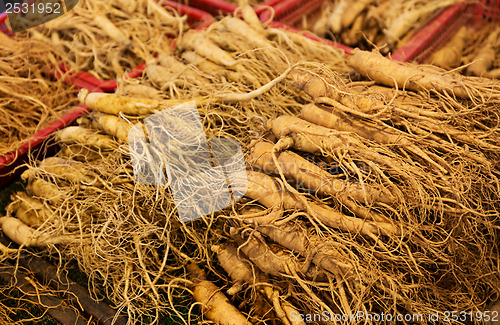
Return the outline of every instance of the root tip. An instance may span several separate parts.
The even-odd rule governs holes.
[[[83,90],[82,88],[78,94],[78,100],[79,100],[81,104],[85,104],[85,101],[89,93],[89,90],[84,88]]]

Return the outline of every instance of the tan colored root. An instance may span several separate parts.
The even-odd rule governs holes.
[[[251,235],[248,239],[243,238],[233,227],[230,233],[232,237],[236,242],[241,250],[262,272],[273,275],[279,276],[286,273],[285,266],[285,262],[290,256],[281,256],[274,253],[267,245],[257,238]]]
[[[35,247],[59,244],[66,244],[78,240],[78,237],[66,235],[53,236],[47,235],[37,235],[36,230],[28,226],[18,219],[11,217],[0,217],[0,226],[3,233],[11,240],[19,245],[29,247]]]
[[[115,93],[119,95],[124,95],[128,97],[137,97],[142,98],[140,97],[151,99],[161,99],[161,93],[155,88],[140,84],[126,84],[122,86],[120,84],[115,92]]]
[[[100,28],[104,31],[114,40],[120,45],[125,46],[130,46],[130,42],[127,36],[120,30],[108,19],[104,16],[103,15],[96,14],[93,19],[94,23]]]
[[[326,206],[304,200],[299,199],[278,186],[277,180],[270,176],[259,172],[247,171],[248,183],[248,188],[246,196],[256,200],[268,208],[278,204],[283,204],[285,209],[298,209],[307,212],[324,224],[330,227],[340,229],[354,234],[359,233],[367,235],[379,234],[383,234],[399,236],[403,231],[388,223],[364,221],[358,218],[346,216],[339,211]]]
[[[206,279],[203,271],[199,267],[194,264],[189,264],[188,268],[192,280],[194,284],[193,295],[196,301],[198,301],[201,305],[203,313],[209,319],[223,325],[240,324],[251,324],[244,315],[239,312],[234,306],[230,304],[228,300],[216,285]]]
[[[217,254],[218,261],[220,266],[224,268],[234,283],[232,287],[227,290],[228,295],[233,295],[240,291],[245,283],[252,283],[254,278],[254,272],[247,262],[241,260],[238,256],[237,247],[233,244],[227,243],[223,245],[212,245],[210,249]]]
[[[33,196],[40,198],[46,199],[53,204],[57,204],[66,198],[66,193],[58,188],[58,186],[42,179],[30,179],[28,186],[26,188],[27,192]]]
[[[407,150],[415,154],[416,158],[421,158],[427,162],[432,166],[437,168],[446,174],[449,167],[445,161],[436,157],[437,162],[426,153],[416,146],[414,141],[410,140],[406,134],[388,126],[378,124],[376,125],[357,119],[355,120],[348,115],[336,112],[335,108],[329,112],[313,104],[309,104],[304,106],[301,112],[300,117],[315,124],[340,131],[352,132],[364,138],[383,144],[387,144],[401,146]]]
[[[7,216],[15,215],[15,217],[28,226],[33,227],[38,227],[48,220],[50,220],[52,215],[52,211],[47,207],[39,200],[35,198],[29,196],[23,192],[19,192],[11,195],[11,202],[6,208]]]
[[[51,77],[52,70],[62,59],[61,55],[48,44],[42,41],[21,37],[11,38],[2,34],[1,40],[0,57],[0,101],[0,157],[10,152],[15,152],[31,137],[68,112],[76,103],[74,95],[75,89],[65,82],[64,78],[56,80]]]
[[[262,28],[260,30],[256,30],[244,21],[238,18],[232,17],[228,17],[220,22],[224,27],[228,31],[232,33],[238,34],[247,38],[249,43],[256,47],[261,47],[263,48],[272,47],[271,43],[265,36],[265,34]]]
[[[388,203],[392,203],[387,201],[387,194],[383,191],[372,188],[364,189],[359,186],[350,182],[335,177],[324,170],[296,154],[289,151],[275,152],[273,143],[259,142],[253,146],[250,158],[250,162],[264,171],[276,174],[279,174],[272,156],[275,155],[282,171],[285,177],[298,185],[320,193],[330,195],[340,200],[345,204],[350,198],[363,203],[372,204],[378,201]]]
[[[221,74],[226,78],[231,81],[236,82],[240,82],[245,79],[245,75],[235,71],[226,69],[200,56],[194,51],[184,51],[181,56],[187,63],[192,64],[201,70],[202,72],[210,75]]]
[[[109,149],[113,149],[117,147],[117,143],[111,137],[101,134],[97,131],[77,126],[71,126],[57,132],[56,135],[57,140],[65,144],[75,144],[86,145],[98,149],[105,150]]]
[[[176,44],[180,50],[190,49],[194,49],[199,55],[207,58],[214,62],[214,63],[229,67],[231,67],[237,64],[237,61],[233,59],[231,55],[227,52],[223,50],[209,40],[203,32],[193,30],[184,34],[181,40]]]
[[[432,54],[430,58],[427,61],[430,63],[440,67],[444,69],[453,69],[459,66],[461,61],[463,49],[465,45],[465,41],[467,34],[467,27],[462,26],[450,40],[450,41],[438,50]]]
[[[466,70],[469,75],[480,76],[478,77],[484,76],[493,64],[497,52],[495,49],[500,29],[496,28],[491,31],[489,35],[486,39],[481,48],[477,53],[473,60],[473,62],[468,66]]]
[[[41,161],[39,165],[38,169],[44,172],[61,178],[72,182],[79,183],[84,183],[91,184],[98,180],[98,175],[92,172],[86,171],[86,167],[83,163],[64,159],[57,157],[48,157]]]
[[[51,21],[29,31],[30,36],[43,40],[58,51],[62,53],[63,61],[73,69],[86,71],[100,79],[109,80],[121,77],[125,72],[150,59],[159,52],[169,53],[173,37],[182,34],[187,27],[185,23],[186,17],[182,17],[173,10],[169,10],[154,1],[146,0],[139,0],[133,3],[113,3],[101,0],[80,0],[77,6],[55,22]]]
[[[148,76],[148,78],[156,84],[162,89],[167,89],[168,85],[174,84],[180,87],[189,87],[195,85],[203,84],[209,82],[206,78],[198,74],[189,67],[185,65],[172,55],[161,55],[157,61],[159,65],[147,65],[145,72]]]
[[[301,313],[297,309],[286,300],[280,301],[279,292],[276,290],[274,290],[268,286],[264,286],[261,290],[270,302],[272,302],[275,311],[278,316],[284,324],[297,325],[304,325],[307,324],[297,316]]]
[[[158,112],[159,106],[159,101],[141,98],[133,98],[122,96],[117,96],[112,94],[96,93],[90,93],[86,90],[81,90],[78,97],[81,103],[96,111],[109,114],[117,115],[121,112],[130,115],[146,115]]]
[[[347,9],[342,16],[342,27],[345,28],[349,27],[366,7],[371,1],[372,0],[360,0],[362,1],[357,1],[354,3],[348,8]]]
[[[276,314],[284,323],[299,324],[305,324],[299,321],[294,321],[294,313],[298,313],[297,309],[285,300],[279,301],[279,292],[265,284],[270,280],[257,269],[251,267],[249,262],[244,260],[243,253],[238,251],[236,246],[232,243],[226,243],[222,245],[212,246],[212,250],[217,253],[219,263],[232,279],[235,284],[228,290],[228,294],[233,295],[240,291],[244,284],[251,285],[256,282],[256,287],[260,290],[273,306]]]
[[[356,157],[362,157],[362,161],[377,163],[390,168],[390,173],[402,175],[413,168],[406,163],[395,159],[394,155],[389,152],[383,147],[369,149],[359,138],[353,136],[347,132],[338,131],[314,124],[294,116],[287,116],[283,115],[267,122],[266,128],[272,132],[280,141],[281,148],[285,149],[293,147],[298,150],[314,154],[326,154],[330,156],[335,156],[342,152],[346,152]],[[443,173],[447,172],[442,166]],[[349,168],[355,170],[354,166]],[[388,200],[392,200],[389,195]],[[371,163],[374,169],[377,169]],[[388,157],[392,155],[392,159]]]
[[[76,161],[89,162],[87,161],[97,160],[101,158],[101,157],[98,153],[87,147],[81,145],[75,144],[71,144],[67,145],[64,145],[59,153],[60,157],[72,159]]]
[[[250,26],[255,30],[259,32],[264,32],[263,24],[261,23],[259,18],[256,14],[256,13],[252,7],[249,3],[243,3],[239,2],[239,6],[242,14],[242,16],[246,23]]]
[[[298,72],[294,72],[289,76],[289,80],[287,81],[287,85],[296,90],[305,92],[313,101],[320,97],[328,97],[334,99],[338,97],[338,93],[335,88],[331,86],[331,81],[327,79],[307,73]]]
[[[292,66],[287,69],[279,76],[261,87],[255,90],[245,94],[226,94],[219,96],[219,100],[226,103],[233,103],[238,102],[247,101],[260,96],[267,92],[277,85],[280,82],[286,78],[289,73],[293,70],[294,66]]]
[[[241,250],[263,273],[278,276],[291,273],[287,269],[291,268],[295,269],[299,269],[301,274],[305,277],[314,280],[325,278],[324,271],[307,261],[300,267],[297,262],[292,260],[292,255],[286,252],[279,246],[270,244],[268,245],[263,237],[258,233],[254,232],[247,237],[234,228],[230,228],[230,235],[235,240],[238,245],[238,250]]]
[[[133,125],[129,122],[122,118],[118,117],[114,115],[97,112],[92,112],[89,117],[91,120],[91,126],[96,129],[100,130],[106,134],[114,137],[120,141],[124,143],[128,142],[129,138],[128,136],[131,129]]]
[[[306,257],[309,254],[313,255],[312,262],[330,272],[334,274],[341,272],[346,277],[350,277],[354,276],[352,263],[342,253],[337,244],[328,241],[314,234],[309,234],[304,226],[287,224],[286,225],[277,227],[278,226],[266,225],[255,227],[258,231],[267,236],[273,241]]]
[[[483,101],[489,97],[499,98],[500,91],[490,80],[470,77],[464,77],[458,74],[437,70],[430,71],[422,69],[414,65],[393,61],[382,56],[376,53],[358,50],[353,52],[347,59],[348,64],[354,68],[361,74],[376,81],[388,86],[395,87],[417,91],[435,91],[440,93],[453,95],[457,97]]]

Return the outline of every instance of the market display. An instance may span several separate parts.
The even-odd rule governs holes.
[[[453,69],[464,66],[458,70],[464,74],[472,76],[486,77],[496,79],[500,76],[499,71],[497,51],[499,44],[499,34],[500,30],[497,25],[490,24],[481,27],[478,32],[474,30],[479,26],[462,26],[452,39],[432,55],[427,61],[432,64],[447,69]]]

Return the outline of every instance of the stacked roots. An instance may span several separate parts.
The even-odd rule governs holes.
[[[448,69],[456,68],[465,74],[473,76],[486,77],[496,79],[500,78],[500,70],[498,62],[498,48],[500,43],[499,38],[500,29],[497,25],[491,24],[486,24],[478,30],[478,26],[462,26],[449,41],[440,48],[435,51],[431,57],[426,61],[443,68]]]
[[[289,309],[288,322],[298,318],[296,310],[317,320],[339,320],[344,315],[363,314],[354,320],[377,323],[369,315],[421,315],[427,321],[430,314],[447,310],[478,310],[485,307],[492,297],[498,295],[498,199],[498,157],[494,149],[498,144],[498,131],[493,128],[482,138],[492,151],[470,142],[457,128],[466,128],[472,133],[481,134],[474,121],[466,117],[470,108],[452,116],[464,114],[464,118],[446,121],[447,114],[439,108],[440,100],[421,93],[401,92],[368,84],[338,84],[325,77],[302,74],[292,80],[293,86],[309,93],[315,102],[304,106],[299,116],[281,116],[267,122],[263,140],[254,143],[248,161],[254,169],[248,172],[249,186],[246,196],[251,199],[240,204],[226,232],[229,238],[224,244],[212,248],[218,253],[219,262],[235,285],[228,291],[238,301],[250,301],[269,288],[279,292],[281,306],[293,305],[296,309]],[[362,105],[353,104],[352,99],[365,102],[367,108],[380,111],[362,112]],[[322,85],[329,97],[314,97]],[[268,296],[276,316],[280,316],[279,309]],[[489,112],[470,112],[471,116],[487,116]],[[427,130],[432,124],[440,124],[439,130]],[[241,264],[239,272],[232,267]]]
[[[66,128],[57,134],[56,141],[63,147],[57,156],[33,163],[23,177],[28,182],[27,193],[16,193],[3,221],[4,232],[17,243],[41,249],[40,253],[49,256],[62,256],[66,262],[74,259],[88,276],[91,288],[103,285],[106,296],[128,315],[130,321],[153,322],[162,314],[175,309],[185,296],[185,291],[196,279],[187,280],[186,267],[190,262],[209,261],[213,253],[209,248],[220,243],[226,219],[223,214],[212,215],[187,223],[180,223],[169,186],[155,186],[140,184],[135,179],[129,151],[128,134],[134,124],[142,122],[144,118],[180,103],[195,101],[208,139],[220,137],[239,140],[244,149],[249,143],[251,130],[257,131],[263,119],[297,111],[303,98],[297,96],[281,82],[291,70],[291,65],[303,60],[325,58],[331,67],[343,72],[349,71],[339,51],[314,43],[304,46],[301,39],[282,31],[265,29],[259,25],[262,40],[269,36],[266,47],[254,50],[245,45],[243,34],[232,33],[222,28],[223,23],[206,32],[192,32],[179,42],[179,50],[170,56],[164,55],[150,62],[144,78],[140,84],[132,80],[122,80],[116,95],[81,92],[80,102],[93,109],[92,113],[78,120],[79,126]],[[240,46],[227,54],[237,62],[229,68],[197,53],[197,65],[181,59],[189,52],[195,55],[197,43],[188,43],[190,35],[203,38],[209,36],[221,42],[234,39],[234,46]],[[6,230],[8,224],[20,225],[18,220],[31,227],[20,236]],[[154,70],[163,68],[171,70],[166,85],[154,78]],[[4,253],[15,254],[15,252],[3,247]],[[164,60],[177,63],[161,66]],[[205,70],[207,65],[217,70]],[[186,311],[179,311],[182,316],[186,317]],[[212,43],[212,49],[219,46]]]
[[[179,40],[175,53],[150,61],[143,81],[123,80],[116,95],[81,92],[80,101],[94,111],[78,121],[80,125],[60,131],[56,136],[63,149],[56,156],[32,163],[23,177],[28,181],[27,192],[14,194],[8,216],[0,219],[4,233],[20,245],[39,247],[38,254],[62,256],[64,261],[75,259],[90,278],[91,287],[103,284],[106,296],[134,321],[154,322],[164,311],[194,319],[193,309],[179,309],[186,291],[193,294],[205,318],[220,324],[269,323],[301,324],[300,315],[311,315],[315,321],[336,322],[340,316],[365,312],[358,322],[375,323],[367,314],[420,315],[425,323],[430,314],[449,310],[478,311],[498,297],[498,157],[499,135],[493,107],[500,92],[482,79],[451,79],[449,75],[394,63],[374,53],[356,52],[346,61],[359,73],[376,81],[349,81],[344,73],[351,71],[338,52],[278,30],[264,28],[243,8],[244,23],[227,17],[206,31],[191,31]],[[207,138],[220,137],[239,140],[245,154],[248,185],[245,198],[216,213],[185,223],[179,221],[172,191],[167,185],[146,185],[136,181],[130,157],[129,131],[146,117],[189,101],[196,102]],[[178,160],[196,159],[180,151],[175,153]],[[328,60],[328,67],[301,61]],[[156,69],[169,74],[167,80],[159,79]],[[9,231],[7,225],[19,226],[24,231]],[[4,247],[5,257],[18,252]],[[416,70],[421,78],[411,80]],[[231,297],[232,306],[220,288]],[[389,84],[394,89],[374,84]]]
[[[59,18],[30,31],[31,37],[43,40],[65,54],[63,61],[75,69],[87,71],[102,79],[113,79],[121,75],[128,70],[151,58],[159,52],[168,52],[173,38],[182,33],[185,28],[186,17],[181,17],[173,10],[169,11],[154,0],[128,1],[117,1],[113,3],[106,1],[95,1],[81,0],[75,8]]]

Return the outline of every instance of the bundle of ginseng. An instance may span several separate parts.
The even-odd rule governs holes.
[[[489,24],[477,30],[479,26],[461,26],[458,30],[448,42],[434,52],[430,57],[426,59],[426,62],[448,70],[458,68],[457,71],[467,75],[497,79],[500,75],[497,62],[497,49],[500,43],[498,36],[500,29],[497,25]]]
[[[180,84],[172,77],[172,85],[163,92],[146,78],[143,84],[123,80],[116,95],[81,92],[80,101],[94,111],[78,120],[79,126],[68,127],[57,134],[56,140],[63,147],[58,156],[32,162],[23,177],[27,180],[27,193],[16,193],[4,221],[17,225],[6,235],[19,244],[38,247],[36,253],[49,256],[58,252],[65,262],[74,259],[89,278],[92,286],[104,282],[104,293],[120,310],[124,310],[132,322],[150,322],[176,309],[175,302],[182,298],[183,290],[193,291],[194,297],[209,307],[215,285],[225,285],[219,280],[211,285],[207,282],[215,278],[209,273],[206,280],[194,270],[191,276],[183,276],[183,271],[193,262],[207,264],[213,254],[209,247],[219,245],[226,219],[222,217],[233,208],[187,223],[180,223],[169,184],[148,185],[137,181],[130,158],[129,133],[133,126],[149,116],[182,103],[195,101],[208,138],[221,137],[239,140],[245,153],[252,129],[256,131],[264,118],[297,110],[304,98],[290,94],[285,96],[286,88],[282,82],[293,68],[288,62],[299,62],[303,54],[319,57],[326,54],[332,67],[338,66],[339,72],[349,71],[340,53],[322,45],[307,48],[296,38],[280,31],[273,31],[269,48],[262,50],[261,61],[253,57],[247,46],[227,55],[249,70],[220,69],[221,74],[202,72],[193,65],[189,66],[205,84],[194,83],[186,69],[180,70],[177,78],[188,83]],[[227,80],[224,74],[230,71],[238,72],[248,78]],[[189,125],[178,118],[174,126],[190,134]],[[243,317],[258,323],[258,317],[246,311]],[[286,52],[279,49],[275,42],[289,43]],[[5,250],[6,256],[15,256],[16,251]],[[232,37],[242,46],[242,37]],[[215,313],[207,312],[208,317],[217,317]],[[317,65],[303,63],[304,67]],[[189,162],[185,155],[179,158]],[[259,23],[258,28],[267,33]]]
[[[319,36],[328,37],[347,45],[364,49],[371,49],[375,47],[385,51],[394,51],[406,42],[412,35],[414,27],[427,22],[436,12],[454,3],[460,2],[460,0],[437,1],[433,0],[417,0],[404,2],[393,0],[340,0],[331,2],[327,1],[323,6],[320,17],[316,21],[312,21],[310,26],[303,26],[307,29],[310,29]]]
[[[226,271],[233,284],[227,292],[244,315],[259,315],[264,319],[280,319],[283,323],[299,321],[301,315],[347,315],[351,312],[428,315],[437,309],[442,317],[448,308],[484,309],[497,292],[498,278],[493,272],[497,254],[495,244],[498,213],[498,155],[499,139],[494,118],[494,102],[485,101],[496,97],[498,92],[490,80],[464,77],[439,70],[424,69],[408,64],[395,63],[376,54],[365,52],[355,52],[347,61],[358,71],[384,83],[394,82],[394,88],[379,86],[370,81],[347,83],[328,70],[313,70],[298,66],[284,84],[289,90],[299,90],[304,94],[295,94],[314,102],[301,107],[300,113],[274,114],[259,128],[262,138],[248,146],[247,163],[254,168],[247,171],[248,185],[246,196],[231,214],[230,228],[225,230],[226,240],[213,246],[219,265]],[[224,325],[226,320],[212,309],[215,299],[199,298],[206,316]],[[216,289],[204,282],[203,289],[210,295]],[[477,280],[481,289],[474,290]]]
[[[414,117],[426,112],[409,101],[415,94],[386,89],[364,82],[347,83],[326,70],[321,76],[303,68],[287,78],[290,89],[301,89],[316,102],[303,106],[300,116],[281,114],[261,125],[242,120],[256,100],[238,103],[248,110],[233,118],[225,117],[222,124],[212,122],[224,113],[226,105],[217,105],[233,95],[215,94],[211,102],[198,101],[200,114],[210,136],[234,137],[244,145],[252,130],[261,132],[252,146],[244,146],[248,164],[246,197],[228,209],[189,223],[180,224],[168,185],[147,186],[136,182],[128,155],[127,136],[131,127],[145,116],[171,106],[174,101],[131,98],[108,94],[82,94],[81,101],[96,110],[79,121],[80,126],[69,128],[57,135],[64,147],[57,157],[34,164],[26,174],[29,195],[18,193],[8,211],[38,229],[23,244],[44,246],[42,252],[49,254],[56,249],[66,258],[75,258],[93,281],[103,279],[108,283],[106,295],[119,306],[127,310],[130,318],[139,321],[139,312],[149,314],[173,310],[184,316],[174,302],[181,297],[181,289],[191,291],[206,318],[221,324],[267,321],[301,324],[301,315],[347,315],[351,312],[426,315],[451,308],[482,309],[497,289],[499,280],[494,272],[495,238],[497,175],[486,165],[477,163],[473,156],[489,161],[473,148],[468,156],[452,133],[448,140],[437,132],[414,133],[397,126],[414,123]],[[218,289],[228,285],[223,269],[232,280],[226,298]],[[379,101],[369,109],[381,109],[375,113],[363,108],[362,101]],[[191,262],[208,265],[217,272],[203,272]],[[422,120],[433,120],[424,114]]]
[[[41,39],[64,53],[64,62],[77,70],[84,70],[102,79],[113,79],[121,75],[128,70],[151,58],[159,52],[168,52],[173,38],[183,32],[187,27],[185,23],[186,17],[181,17],[173,10],[169,11],[157,2],[152,0],[128,1],[118,1],[114,2],[81,0],[78,5],[66,14],[35,29],[29,31],[32,38]]]
[[[425,322],[429,314],[445,315],[449,307],[470,310],[485,309],[498,294],[499,276],[495,271],[498,260],[497,235],[499,211],[497,196],[499,192],[498,148],[500,141],[498,130],[482,128],[493,105],[431,94],[427,91],[404,91],[374,85],[370,82],[341,82],[325,71],[321,76],[304,72],[291,75],[289,86],[308,94],[313,103],[304,105],[299,116],[283,115],[268,121],[262,131],[262,138],[252,143],[247,161],[253,168],[247,171],[248,181],[247,200],[240,201],[226,232],[228,238],[223,244],[212,247],[233,286],[226,292],[239,302],[266,300],[284,323],[334,321],[338,315],[357,315],[356,321],[371,324],[378,321],[370,315],[421,315],[416,318],[399,320],[403,323]],[[471,323],[482,323],[476,319],[470,319]]]
[[[0,38],[2,45],[0,49],[0,112],[1,116],[0,129],[0,156],[19,148],[26,139],[60,116],[78,101],[74,98],[75,90],[60,80],[53,80],[52,75],[61,56],[47,44],[36,40],[20,39],[14,40],[0,33]]]
[[[184,268],[191,261],[206,261],[209,246],[214,244],[225,219],[218,219],[213,215],[188,223],[180,222],[169,185],[149,185],[136,181],[129,151],[128,135],[133,124],[142,121],[137,117],[121,118],[115,115],[93,112],[79,119],[79,125],[66,128],[57,133],[56,140],[62,148],[58,154],[30,164],[29,169],[21,176],[27,183],[26,192],[19,192],[13,195],[5,217],[0,218],[3,234],[22,247],[24,252],[49,257],[57,256],[61,261],[60,267],[64,269],[67,263],[77,261],[79,268],[89,277],[89,286],[97,289],[134,323],[150,324],[159,321],[161,317],[176,317],[170,307],[171,302],[185,300],[187,284],[181,280]],[[16,258],[18,251],[13,245],[2,250],[2,258]],[[231,136],[222,131],[213,133],[225,138]],[[134,102],[140,104],[135,97]]]
[[[493,25],[490,24],[485,26],[478,31],[469,33],[469,36],[462,60],[462,64],[466,64],[468,65],[465,69],[465,74],[473,76],[486,77],[496,79],[500,77],[500,58],[497,53],[500,45],[500,37],[499,39],[500,28],[497,24]]]
[[[480,105],[482,112],[490,112],[490,104],[497,103],[500,97],[500,84],[492,79],[470,76],[464,76],[454,71],[449,71],[436,67],[411,64],[399,62],[384,58],[379,54],[375,52],[362,51],[355,49],[352,56],[347,58],[347,63],[355,69],[358,73],[375,81],[380,84],[398,88],[411,90],[423,93],[430,93],[436,96],[445,96],[452,103],[452,107],[462,107],[469,104],[474,105]],[[466,112],[475,111],[472,108]]]
[[[243,97],[247,92],[252,92],[252,104],[243,106],[236,99],[233,104],[227,106],[228,100],[218,101],[218,105],[226,111],[224,116],[239,116],[241,111],[246,111],[246,119],[256,114],[265,117],[276,116],[281,113],[296,112],[300,109],[299,103],[304,99],[297,99],[290,90],[276,80],[295,63],[306,66],[312,71],[324,66],[343,75],[353,71],[345,63],[343,52],[339,50],[280,29],[266,28],[259,22],[253,11],[243,10],[244,20],[233,17],[226,17],[215,23],[206,31],[192,30],[187,32],[178,40],[176,49],[171,53],[161,54],[156,58],[147,62],[143,80],[121,80],[117,93],[132,96],[134,93],[156,99],[215,98],[215,94],[227,92],[241,92]]]

